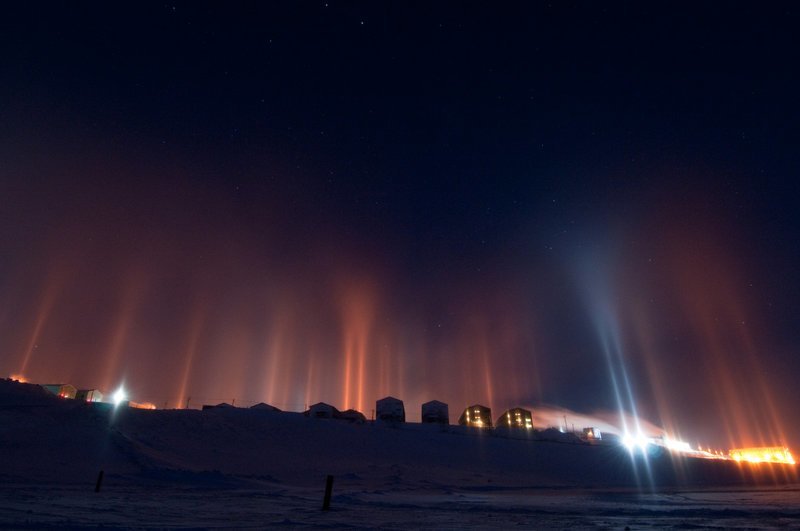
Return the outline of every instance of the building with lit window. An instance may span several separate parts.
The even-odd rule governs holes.
[[[528,429],[533,429],[532,416],[532,412],[522,408],[512,408],[505,412],[497,421],[496,426],[501,427]]]
[[[421,423],[428,423],[449,424],[449,409],[447,404],[436,400],[432,400],[421,405]]]
[[[46,384],[42,385],[42,387],[57,396],[64,398],[74,399],[77,393],[77,389],[73,385],[69,384],[65,384]]]
[[[103,402],[103,394],[99,390],[95,389],[83,389],[77,391],[75,397],[76,400],[88,402]]]
[[[492,428],[491,412],[490,408],[477,404],[475,404],[466,408],[457,422],[461,425],[476,427]]]
[[[602,441],[602,435],[599,429],[593,427],[583,428],[583,438],[586,440],[591,442],[596,441]]]

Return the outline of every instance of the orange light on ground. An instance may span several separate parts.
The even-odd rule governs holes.
[[[17,381],[21,383],[27,383],[28,381],[24,376],[17,374],[13,374],[9,376],[9,379],[13,381]]]
[[[796,463],[789,449],[785,447],[754,447],[752,448],[746,448],[730,449],[729,454],[730,458],[738,462],[761,463],[770,463],[789,464],[793,465]]]
[[[128,403],[129,407],[140,409],[156,410],[156,407],[154,404],[147,402],[140,403],[138,402],[129,401]]]

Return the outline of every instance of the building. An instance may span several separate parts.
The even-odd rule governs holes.
[[[364,414],[354,409],[348,409],[337,416],[338,419],[347,421],[352,423],[361,424],[366,423],[366,418]]]
[[[466,408],[457,422],[461,425],[476,427],[492,428],[491,409],[485,406],[476,404]]]
[[[529,429],[533,429],[532,416],[532,412],[523,408],[511,408],[498,418],[496,425],[498,427]]]
[[[445,425],[449,424],[449,409],[447,404],[436,400],[432,400],[421,405],[421,423],[436,423]]]
[[[591,427],[583,429],[583,438],[589,441],[598,441],[602,440],[602,436],[600,431],[598,428]]]
[[[83,389],[77,391],[75,397],[76,400],[88,402],[103,402],[103,394],[99,390],[95,389]]]
[[[313,418],[330,418],[330,419],[338,417],[340,413],[334,406],[322,402],[318,402],[320,403],[313,404],[308,410],[303,413],[306,416]]]
[[[231,404],[223,402],[215,405],[203,405],[202,408],[203,411],[214,409],[232,409],[236,407]]]
[[[57,396],[64,398],[74,399],[77,393],[77,389],[73,385],[69,384],[65,384],[46,384],[42,385],[42,387]]]
[[[405,422],[405,416],[404,405],[402,401],[393,397],[389,396],[376,401],[376,419],[381,421],[392,422]]]
[[[257,410],[270,411],[278,412],[282,411],[278,408],[263,402],[260,402],[250,407],[249,409]]]

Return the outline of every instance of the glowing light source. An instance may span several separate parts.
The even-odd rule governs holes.
[[[125,401],[128,398],[126,393],[122,387],[118,388],[112,396],[113,402],[116,405],[118,405]]]
[[[746,448],[730,449],[729,456],[737,462],[745,461],[751,463],[770,463],[789,464],[794,465],[796,463],[789,449],[785,447],[756,447],[752,448]]]
[[[672,439],[668,437],[664,439],[664,446],[670,450],[678,452],[693,452],[693,451],[689,443],[683,441]]]
[[[21,383],[27,383],[27,379],[23,376],[19,374],[11,374],[9,378],[10,380],[17,381]]]
[[[622,444],[631,452],[638,451],[644,451],[649,443],[650,443],[649,439],[640,432],[638,434],[634,435],[626,432],[622,439]]]

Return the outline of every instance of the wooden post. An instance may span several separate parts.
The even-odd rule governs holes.
[[[100,469],[96,483],[95,490],[96,493],[100,492],[101,487],[104,475],[104,471]]]
[[[333,482],[334,477],[332,475],[328,475],[326,481],[325,493],[324,498],[322,509],[324,511],[329,511],[331,498]]]

